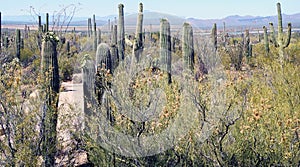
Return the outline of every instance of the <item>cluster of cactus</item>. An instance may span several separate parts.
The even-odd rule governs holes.
[[[194,72],[194,50],[193,35],[193,31],[192,26],[188,23],[184,23],[183,26],[182,44],[183,53],[184,67],[185,69],[189,69],[192,72]]]
[[[51,166],[55,163],[56,143],[57,132],[56,131],[58,116],[58,110],[59,88],[59,78],[58,63],[57,52],[56,47],[57,49],[58,38],[51,32],[45,34],[42,44],[41,59],[41,69],[42,83],[43,87],[42,87],[44,95],[43,94],[44,102],[43,110],[42,117],[43,115],[42,128],[43,133],[42,138],[43,139],[42,152],[45,162],[44,166]]]
[[[172,59],[171,54],[171,39],[170,28],[170,24],[168,20],[166,19],[161,19],[160,24],[160,64],[162,69],[168,73],[168,82],[170,83],[172,82],[171,75],[171,63]]]
[[[141,2],[139,5],[139,11],[137,19],[137,25],[136,30],[135,39],[133,47],[133,54],[135,58],[135,59],[138,63],[142,55],[144,45],[143,47],[143,31],[142,33],[143,27],[143,5]]]
[[[119,10],[119,14],[118,27],[118,50],[120,59],[124,60],[125,52],[125,35],[124,18],[124,6],[123,4],[119,4],[118,6]]]

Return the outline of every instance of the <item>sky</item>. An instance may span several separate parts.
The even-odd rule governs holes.
[[[8,15],[25,15],[29,14],[30,6],[34,8],[37,13],[48,13],[50,14],[60,10],[65,6],[73,4],[75,5],[77,10],[75,14],[76,17],[89,17],[95,14],[98,16],[105,16],[119,13],[118,12],[118,3],[124,3],[124,11],[127,13],[134,13],[138,11],[138,5],[141,1],[144,5],[144,10],[157,11],[164,13],[171,14],[183,17],[192,17],[202,19],[220,19],[232,15],[239,15],[243,16],[247,15],[258,16],[263,16],[276,15],[276,3],[280,1],[282,8],[282,13],[289,14],[300,13],[300,0],[126,0],[64,0],[0,0],[0,10],[3,16]]]

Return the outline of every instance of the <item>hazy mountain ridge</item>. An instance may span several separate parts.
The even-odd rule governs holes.
[[[211,28],[213,23],[217,23],[218,27],[222,27],[224,21],[227,27],[250,27],[248,28],[257,27],[261,27],[265,25],[268,26],[268,22],[273,22],[276,26],[277,22],[277,15],[271,16],[248,16],[250,15],[244,16],[234,15],[219,19],[209,19],[189,18],[185,18],[159,12],[148,11],[144,11],[144,25],[160,25],[160,18],[167,18],[171,25],[181,25],[184,21],[189,22],[193,25],[200,28]],[[8,16],[2,15],[2,24],[37,24],[37,19],[35,20],[36,17],[30,15],[14,16]],[[287,25],[288,21],[292,23],[293,27],[300,27],[300,12],[295,14],[289,15],[283,14],[283,24]],[[96,15],[96,21],[98,26],[102,26],[108,23],[108,18],[112,22],[114,22],[118,15],[110,15],[101,17]],[[88,17],[79,17],[75,16],[72,20],[71,25],[74,26],[82,26],[87,25],[87,21]],[[125,24],[131,26],[136,25],[137,13],[133,14],[127,13],[125,15]],[[50,23],[52,19],[50,15]],[[44,18],[42,15],[42,20]]]

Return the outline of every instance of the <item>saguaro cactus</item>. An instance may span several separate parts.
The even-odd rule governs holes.
[[[93,103],[94,93],[95,71],[95,67],[93,61],[91,60],[89,55],[85,55],[84,58],[83,66],[82,70],[83,76],[83,86],[84,104],[84,112],[88,117],[91,113],[91,108]]]
[[[123,60],[124,60],[125,44],[125,36],[124,19],[124,9],[123,11],[124,6],[123,4],[119,4],[118,6],[119,10],[119,14],[118,27],[118,47],[119,57]]]
[[[268,54],[270,50],[269,47],[269,41],[267,31],[267,27],[263,26],[264,34],[264,40],[265,50],[267,54]]]
[[[46,21],[45,32],[48,32],[49,30],[49,15],[50,14],[46,13]]]
[[[41,56],[41,67],[42,85],[44,102],[42,116],[42,121],[43,120],[41,129],[43,133],[42,138],[43,139],[42,152],[44,159],[44,166],[54,166],[55,162],[56,146],[56,139],[57,133],[56,131],[58,115],[59,83],[59,74],[57,54],[57,50],[56,50],[58,39],[53,33],[46,33],[43,38]]]
[[[91,18],[88,18],[88,29],[87,36],[90,37],[91,37],[92,33],[91,34],[92,31]]]
[[[117,65],[118,67],[119,62],[119,58],[117,44],[117,25],[114,25],[113,27],[112,36],[112,40],[110,49],[111,53],[112,64],[113,70],[116,69]]]
[[[281,7],[280,3],[277,3],[277,7],[278,23],[278,36],[276,40],[275,35],[275,33],[273,25],[273,23],[269,23],[271,31],[271,41],[274,45],[274,46],[279,48],[279,55],[281,60],[279,61],[283,61],[286,57],[284,57],[284,49],[289,46],[290,41],[291,37],[291,30],[292,26],[291,23],[288,23],[287,35],[285,38],[283,32],[282,20]]]
[[[106,72],[102,70],[106,69],[106,70],[111,72],[113,70],[112,68],[112,64],[110,50],[108,45],[104,43],[102,43],[98,45],[96,55],[96,64],[97,68],[96,73],[95,88],[96,88],[95,92],[97,100],[100,105],[102,104],[102,98],[104,94],[106,87],[110,84],[104,79]]]
[[[101,30],[102,29],[98,28],[97,37],[97,45],[101,43]]]
[[[212,28],[211,35],[211,41],[214,49],[217,50],[217,27],[216,23],[214,23]]]
[[[171,42],[170,29],[170,25],[167,19],[161,19],[160,24],[160,62],[161,68],[167,72],[169,77],[168,76],[168,81],[170,84],[172,80],[171,79]]]
[[[19,60],[20,59],[20,55],[21,51],[20,53],[21,47],[21,34],[19,29],[17,29],[16,32],[16,56]]]
[[[249,58],[251,54],[250,51],[250,39],[249,30],[247,30],[245,31],[245,35],[244,39],[245,37],[244,42],[244,52],[246,57]]]
[[[184,22],[183,27],[182,44],[183,52],[184,68],[187,69],[191,70],[192,73],[194,70],[194,50],[193,35],[193,31],[192,27],[189,23],[185,23]]]
[[[97,35],[96,22],[95,15],[93,15],[93,41],[94,39],[93,48],[95,52],[97,49]]]
[[[143,49],[143,31],[142,33],[143,27],[142,29],[143,25],[143,5],[141,2],[139,5],[139,11],[137,20],[137,24],[135,38],[136,39],[135,42],[133,50],[136,61],[139,62],[140,59],[142,55]]]

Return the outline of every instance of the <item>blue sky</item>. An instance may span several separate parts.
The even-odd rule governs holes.
[[[119,3],[123,3],[125,12],[133,13],[137,11],[139,2],[144,3],[144,10],[158,11],[170,14],[174,14],[179,16],[192,17],[203,19],[214,18],[223,18],[230,15],[248,15],[259,16],[276,15],[276,3],[281,1],[283,13],[292,14],[300,12],[300,0],[126,0],[65,0],[18,0],[7,0],[3,3],[4,0],[0,0],[1,3],[0,8],[2,15],[23,15],[29,14],[28,11],[31,5],[39,12],[43,14],[47,12],[51,14],[55,11],[59,10],[64,6],[75,3],[80,10],[76,12],[76,16],[90,16],[95,13],[98,16],[104,16],[112,14],[117,14],[117,7]]]

